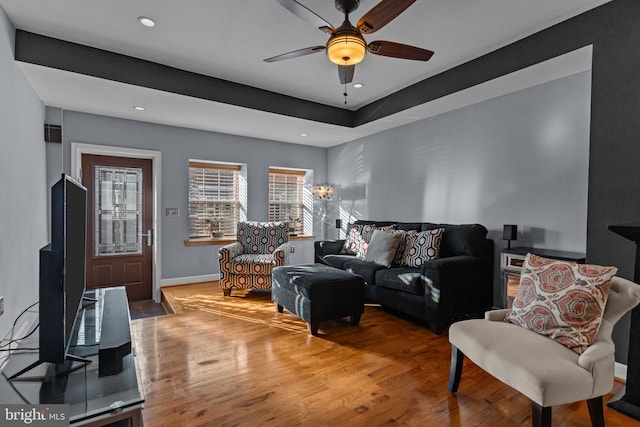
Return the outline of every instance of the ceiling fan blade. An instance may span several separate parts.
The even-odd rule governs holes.
[[[339,79],[341,84],[347,84],[352,82],[355,70],[355,65],[344,66],[342,65],[338,65],[338,69]]]
[[[277,2],[299,18],[317,28],[326,33],[333,33],[335,30],[333,26],[321,17],[303,5],[294,0],[276,0]]]
[[[384,26],[399,15],[416,1],[414,0],[383,0],[375,6],[364,15],[357,23],[357,27],[361,34],[370,34],[381,29]]]
[[[289,52],[265,59],[263,60],[266,62],[275,62],[294,58],[320,52],[325,50],[325,46],[312,46],[314,47],[309,47]]]
[[[372,54],[396,58],[423,61],[428,61],[433,56],[434,52],[432,51],[412,46],[388,41],[373,41],[367,46],[368,52]]]

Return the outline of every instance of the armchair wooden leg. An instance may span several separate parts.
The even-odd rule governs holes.
[[[603,427],[605,426],[603,410],[603,400],[602,396],[587,400],[588,407],[591,420],[592,427]]]
[[[222,289],[223,291],[223,295],[226,296],[230,296],[231,294],[231,288],[224,288]]]
[[[464,354],[458,348],[451,344],[451,357],[450,374],[448,386],[448,390],[453,393],[457,392],[458,387],[460,382],[463,365]]]
[[[552,415],[552,407],[544,407],[532,401],[532,427],[551,427]]]

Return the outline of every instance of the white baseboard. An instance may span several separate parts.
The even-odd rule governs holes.
[[[627,375],[627,365],[622,364],[617,362],[615,362],[615,377],[620,380],[625,381],[626,381]]]
[[[160,283],[161,287],[168,286],[188,284],[219,280],[221,274],[208,274],[210,275],[205,275],[184,277],[167,279],[162,279]]]

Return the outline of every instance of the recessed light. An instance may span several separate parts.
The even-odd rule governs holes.
[[[353,87],[356,88],[362,88],[363,86],[363,84],[361,83],[357,83],[353,84]]]
[[[156,23],[154,20],[148,17],[140,16],[142,17],[138,17],[138,22],[144,26],[147,27],[152,28],[150,27],[155,27]]]
[[[134,106],[133,109],[137,111],[145,111],[145,107],[141,106]]]
[[[306,133],[301,133],[300,136],[302,137],[306,137],[309,135]]]

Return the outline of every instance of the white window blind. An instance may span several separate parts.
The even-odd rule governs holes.
[[[303,193],[305,172],[298,170],[269,168],[269,221],[288,221],[290,224],[290,232],[301,234],[303,233],[304,216]]]
[[[200,162],[189,162],[189,237],[210,237],[206,220],[219,223],[219,230],[226,235],[235,235],[240,215],[240,198],[239,194],[240,170],[240,165],[217,164]]]

